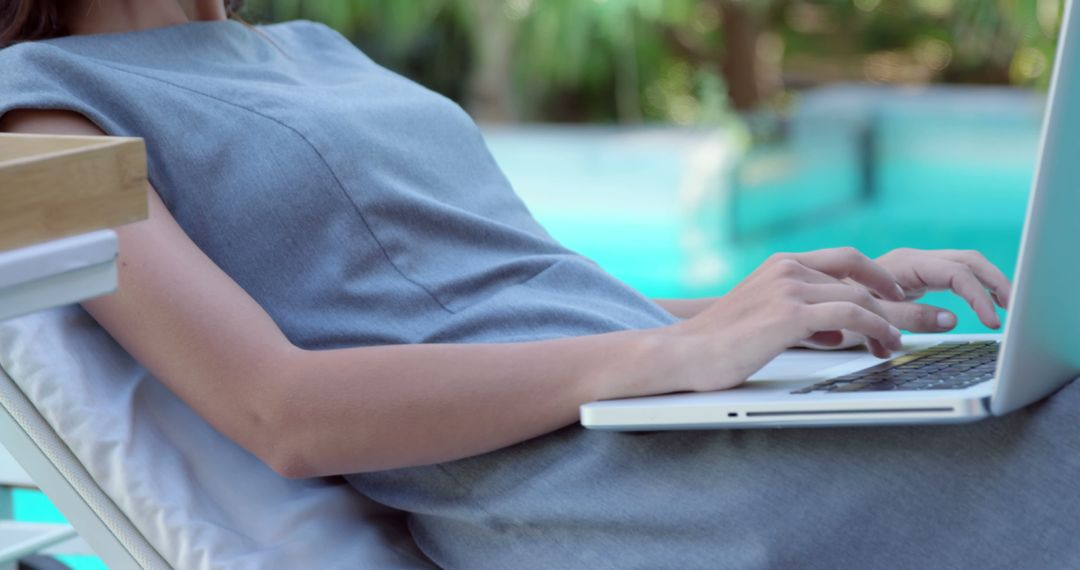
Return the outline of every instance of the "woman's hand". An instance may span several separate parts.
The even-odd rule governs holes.
[[[944,309],[914,302],[931,290],[951,290],[966,300],[984,325],[996,329],[1002,325],[993,305],[1006,308],[1011,292],[1011,284],[1006,276],[978,252],[955,250],[920,250],[904,248],[892,251],[878,258],[877,262],[895,275],[905,292],[905,302],[880,301],[885,317],[897,328],[918,333],[939,333],[953,329],[957,323],[957,316]],[[835,344],[827,344],[811,340],[803,342],[803,346],[814,348],[849,348],[867,342],[866,336],[853,331],[844,331],[842,340]]]
[[[647,385],[619,386],[609,397],[688,390],[703,391],[731,388],[739,384],[784,350],[808,339],[827,344],[840,342],[843,330],[855,331],[867,338],[871,349],[877,356],[888,357],[890,349],[900,348],[900,331],[888,322],[880,298],[901,302],[905,297],[895,276],[887,269],[852,248],[841,248],[798,254],[779,254],[772,257],[730,292],[696,316],[652,333],[652,344],[645,359],[623,363],[612,379],[635,377]]]

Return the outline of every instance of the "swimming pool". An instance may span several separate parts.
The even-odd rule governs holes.
[[[54,523],[66,522],[63,516],[42,493],[30,490],[16,489],[13,493],[12,501],[13,505],[13,516],[15,520],[31,522]],[[74,569],[81,570],[108,570],[99,558],[88,556],[60,556],[60,560]]]

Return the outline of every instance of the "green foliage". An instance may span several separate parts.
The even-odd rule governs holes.
[[[813,2],[773,2],[777,6],[785,6],[780,17],[774,17],[768,25],[786,40],[788,59],[805,59],[806,54],[845,63],[857,72],[849,74],[858,77],[859,66],[868,79],[880,81],[914,82],[935,81],[975,83],[1009,83],[1023,85],[1045,86],[1048,81],[1062,5],[1060,0],[832,0]]]
[[[724,71],[726,29],[722,17],[725,2],[742,6],[749,12],[758,37],[756,52],[729,55],[755,59],[765,87],[763,103],[783,103],[789,89],[835,80],[917,83],[934,81],[996,83],[1042,86],[1048,81],[1062,0],[705,0],[248,0],[248,17],[256,22],[304,18],[325,22],[352,39],[374,59],[478,110],[493,101],[473,97],[481,83],[509,109],[507,118],[526,120],[589,121],[669,121],[701,124],[728,120]]]

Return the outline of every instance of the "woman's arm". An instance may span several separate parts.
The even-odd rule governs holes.
[[[653,299],[654,302],[677,318],[684,319],[689,319],[699,314],[712,304],[716,302],[719,298],[713,297],[708,298],[678,299]]]
[[[122,346],[214,426],[287,477],[369,470],[448,460],[499,448],[567,425],[575,420],[578,405],[606,395],[600,387],[613,362],[623,361],[635,345],[635,333],[618,333],[593,337],[511,345],[445,345],[380,347],[318,351],[304,351],[291,344],[267,313],[186,236],[152,188],[148,187],[149,219],[117,228],[119,243],[119,292],[83,302],[83,306]],[[0,130],[65,134],[102,135],[100,130],[80,116],[64,112],[23,111],[6,115]]]
[[[839,281],[850,277],[887,298],[901,298],[891,273],[852,249],[775,256],[726,296],[696,316],[669,327],[526,343],[362,347],[311,351],[294,346],[262,307],[206,256],[180,228],[150,186],[150,218],[116,229],[120,243],[118,292],[82,304],[124,348],[207,421],[284,476],[301,477],[387,469],[439,462],[480,454],[537,436],[577,421],[579,406],[591,400],[689,390],[713,390],[734,387],[788,346],[802,339],[845,328],[866,335],[879,354],[899,346],[899,333],[882,318],[878,301],[863,289]],[[86,118],[66,112],[24,111],[7,115],[0,123],[1,131],[102,135]]]

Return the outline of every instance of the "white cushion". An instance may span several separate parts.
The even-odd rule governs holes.
[[[428,568],[403,525],[401,514],[372,502],[337,477],[295,481],[280,477],[249,453],[219,433],[143,368],[77,304],[0,322],[0,365],[21,388],[102,489],[172,567],[185,569],[368,568]]]

